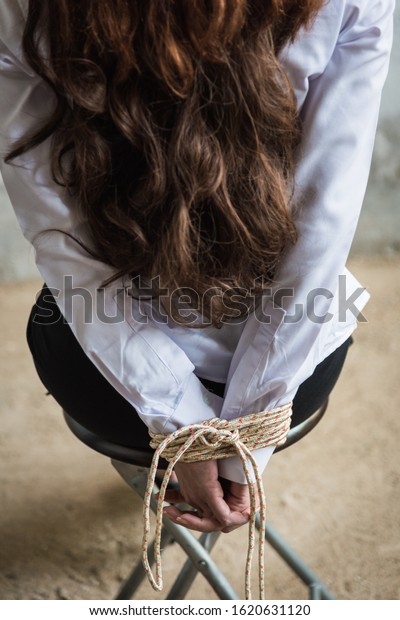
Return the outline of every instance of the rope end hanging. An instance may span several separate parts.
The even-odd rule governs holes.
[[[257,463],[253,455],[252,450],[274,445],[281,445],[286,439],[290,427],[292,402],[274,409],[244,416],[235,420],[228,420],[217,418],[181,428],[167,436],[150,433],[151,439],[150,445],[155,451],[148,478],[143,507],[144,526],[143,545],[143,567],[154,590],[161,591],[163,586],[161,563],[161,534],[165,494],[174,466],[178,461],[193,462],[226,458],[237,454],[241,460],[249,489],[251,507],[249,525],[249,540],[245,576],[246,600],[251,600],[251,567],[255,544],[255,535],[258,491],[260,517],[258,555],[260,600],[264,600],[264,562],[266,505],[264,489]],[[154,550],[155,564],[155,577],[152,571],[148,558],[148,548],[150,532],[150,505],[158,463],[161,456],[169,462],[160,490],[156,514],[155,546]],[[255,482],[252,481],[249,463],[254,473]]]

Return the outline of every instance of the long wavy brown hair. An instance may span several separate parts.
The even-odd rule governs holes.
[[[49,84],[56,96],[56,108],[43,127],[15,144],[6,161],[10,161],[52,136],[51,166],[54,179],[76,196],[76,205],[86,218],[92,241],[88,251],[116,269],[114,277],[104,282],[104,286],[124,274],[150,284],[155,298],[167,288],[170,303],[162,302],[167,313],[180,323],[197,327],[209,324],[216,326],[247,313],[265,286],[272,281],[286,248],[297,240],[291,205],[294,174],[294,153],[300,134],[294,93],[277,57],[284,45],[294,39],[301,28],[309,26],[324,2],[320,0],[78,0],[31,0],[23,40],[24,53],[31,67]],[[189,323],[178,307],[183,293],[204,320]],[[245,303],[236,304],[238,293]]]

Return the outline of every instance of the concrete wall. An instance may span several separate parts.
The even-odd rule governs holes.
[[[374,254],[391,253],[400,251],[400,210],[399,206],[400,186],[400,84],[399,80],[400,70],[400,10],[399,5],[396,10],[394,46],[389,74],[383,95],[380,119],[368,189],[358,229],[352,250],[353,254]],[[3,187],[0,180],[0,281],[22,280],[39,275],[34,263],[34,256],[32,248],[23,238]]]
[[[356,237],[353,246],[353,251],[358,254],[367,253],[390,253],[400,251],[400,76],[400,7],[398,2],[395,14],[394,42],[389,73],[383,92],[380,119],[368,188]]]

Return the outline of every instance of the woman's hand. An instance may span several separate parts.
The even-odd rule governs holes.
[[[217,524],[219,529],[228,525],[229,521],[230,509],[224,499],[224,491],[218,479],[218,469],[216,461],[205,461],[207,462],[181,463],[176,464],[174,470],[177,476],[179,484],[179,490],[174,491],[168,490],[165,500],[172,503],[187,503],[195,509],[197,513],[184,513],[176,508],[166,508],[164,513],[171,517],[175,517],[182,525],[186,525],[186,516],[193,516],[197,519],[201,519],[203,526]]]
[[[186,503],[193,507],[196,511],[183,511],[174,506],[165,507],[164,512],[171,520],[181,525],[197,531],[206,532],[216,531],[229,532],[248,522],[250,514],[250,504],[248,486],[233,482],[218,479],[217,461],[205,461],[207,462],[183,463],[178,463],[175,468],[180,487],[178,490],[168,490],[164,500],[172,504]]]

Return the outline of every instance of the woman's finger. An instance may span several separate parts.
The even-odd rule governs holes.
[[[169,503],[173,504],[178,503],[185,503],[185,500],[182,494],[179,489],[168,489],[165,494],[165,496],[164,500]],[[155,496],[156,500],[160,497],[158,492]]]
[[[220,530],[224,533],[229,533],[240,527],[244,525],[249,521],[250,517],[248,514],[242,513],[238,512],[240,513],[232,513],[232,524]]]
[[[173,521],[178,524],[196,531],[209,533],[215,531],[220,531],[222,526],[219,522],[211,517],[206,517],[200,516],[197,512],[181,511],[174,506],[169,506],[164,509],[164,514]]]
[[[180,510],[175,506],[170,505],[164,509],[164,514],[169,518],[178,524],[193,530],[201,532],[205,532],[220,531],[224,533],[229,533],[249,522],[249,513],[233,512],[230,514],[229,523],[224,528],[214,517],[204,516],[195,511],[184,511]]]
[[[196,510],[198,515],[204,517],[212,517],[213,515],[211,510],[207,505],[201,506],[194,503],[185,499],[179,489],[173,490],[171,489],[166,492],[164,499],[164,501],[172,505],[177,504],[185,504],[191,506]],[[155,499],[159,500],[159,493],[155,494]]]
[[[222,497],[219,497],[215,494],[207,497],[207,505],[213,516],[223,527],[229,526],[231,511],[230,507]]]

